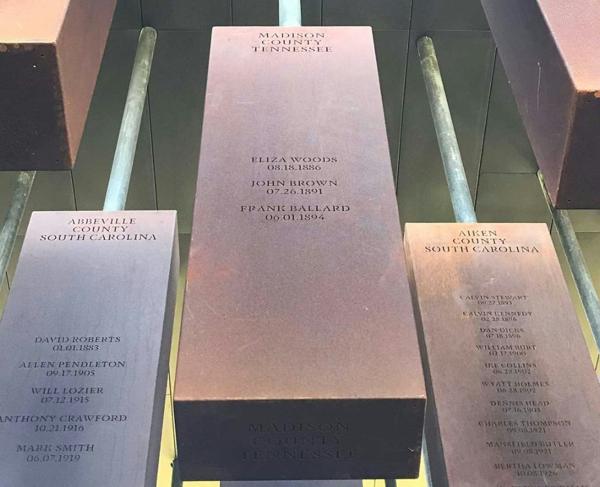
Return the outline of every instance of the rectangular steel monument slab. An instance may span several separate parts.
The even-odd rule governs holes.
[[[481,0],[522,118],[553,203],[560,208],[600,208],[600,110],[600,6],[597,0]]]
[[[456,487],[598,487],[600,479],[600,386],[594,372],[547,227],[543,224],[406,224],[405,243],[414,276],[414,285],[420,313],[420,338],[426,365],[428,400],[426,435],[434,486]]]
[[[176,213],[169,211],[85,212],[36,212],[32,214],[0,329],[0,485],[8,487],[155,487],[161,434],[178,268]]]
[[[85,125],[117,0],[1,0],[0,5],[0,170],[49,170],[70,169],[74,165]]]
[[[425,399],[424,384],[406,270],[371,30],[367,28],[249,28],[213,28],[206,102],[181,342],[174,399],[179,459],[184,480],[250,480],[374,478],[414,477],[418,474]]]

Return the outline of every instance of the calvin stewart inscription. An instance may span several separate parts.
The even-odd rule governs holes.
[[[68,232],[58,234],[40,234],[40,240],[49,242],[60,241],[153,241],[157,239],[155,233],[146,233],[138,230],[137,225],[136,218],[130,217],[96,217],[94,218],[75,218],[67,221]]]
[[[256,201],[243,202],[240,206],[241,213],[245,215],[257,215],[260,219],[269,222],[295,223],[293,222],[316,223],[326,221],[330,216],[348,214],[352,206],[343,200],[343,188],[337,174],[341,161],[336,155],[257,155],[250,157],[251,172],[252,176],[248,181],[249,188],[256,194]]]
[[[252,51],[256,53],[330,53],[334,50],[330,45],[326,45],[327,39],[325,32],[279,32],[260,32],[255,42],[251,47]]]
[[[328,423],[317,423],[292,422],[288,423],[252,423],[248,425],[247,430],[250,446],[242,452],[242,461],[256,461],[281,460],[306,461],[322,459],[333,460],[346,460],[353,457],[353,450],[346,445],[350,427],[347,423],[340,422]]]

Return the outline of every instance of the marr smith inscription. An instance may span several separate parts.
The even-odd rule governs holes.
[[[215,480],[346,479],[412,477],[418,474],[425,399],[422,370],[407,278],[372,37],[370,28],[214,28],[213,33],[184,317],[175,392],[175,410],[179,460],[184,480]]]
[[[597,487],[600,476],[600,390],[546,225],[542,224],[407,224],[405,242],[414,277],[414,287],[420,313],[420,339],[425,362],[429,403],[426,431],[433,485],[453,487],[476,486],[512,487]]]
[[[178,267],[176,212],[128,211],[119,212],[36,212],[32,215],[0,329],[0,485],[14,487],[133,487],[155,487],[156,480]]]

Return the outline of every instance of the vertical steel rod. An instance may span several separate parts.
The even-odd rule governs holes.
[[[417,40],[418,54],[436,134],[451,199],[454,214],[457,222],[470,223],[478,222],[476,216],[452,119],[440,69],[432,39],[426,36]],[[423,437],[422,454],[424,458],[426,481],[427,486],[433,486],[428,451],[425,437]]]
[[[557,229],[573,277],[589,323],[592,331],[597,348],[600,350],[600,299],[593,282],[569,215],[567,211],[554,208],[546,188],[542,174],[538,170],[538,176],[548,205],[552,211],[553,219]]]
[[[131,175],[145,102],[157,35],[156,31],[150,27],[146,27],[141,30],[132,73],[115,153],[103,210],[108,211],[117,211],[125,208]]]
[[[279,26],[285,27],[302,26],[301,4],[301,0],[279,0]]]
[[[19,226],[22,219],[35,177],[36,172],[20,172],[17,178],[16,185],[0,234],[0,277],[3,281],[7,269],[15,242]]]
[[[103,211],[119,211],[125,208],[140,130],[154,54],[157,37],[157,31],[150,27],[144,27],[140,33],[125,106],[124,110],[104,204]],[[172,474],[171,483],[173,487],[180,487],[182,483],[179,472],[177,457],[172,460]],[[170,394],[169,401],[172,396],[170,372],[168,378]],[[171,407],[171,420],[173,424],[173,411]],[[175,435],[173,436],[174,448],[176,449]]]
[[[461,222],[477,222],[476,216],[452,119],[433,42],[431,38],[424,36],[417,41],[418,54],[438,141],[456,221]]]
[[[585,259],[569,216],[566,210],[553,209],[554,219],[562,243],[582,302],[596,342],[596,346],[600,349],[600,300],[590,274],[586,265]]]

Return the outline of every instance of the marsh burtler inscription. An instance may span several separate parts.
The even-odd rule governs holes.
[[[14,487],[69,486],[104,487],[155,486],[165,395],[178,266],[176,212],[128,211],[119,212],[36,212],[32,215],[0,327],[0,485]]]
[[[425,399],[423,378],[405,264],[372,37],[370,28],[217,28],[213,30],[188,279],[175,394],[175,411],[180,465],[184,480],[213,480],[348,479],[414,477],[418,474]]]
[[[421,343],[426,363],[429,404],[426,432],[434,483],[441,486],[549,487],[596,487],[600,476],[600,390],[546,225],[542,224],[407,224],[405,242],[414,275],[414,286],[420,311]]]

